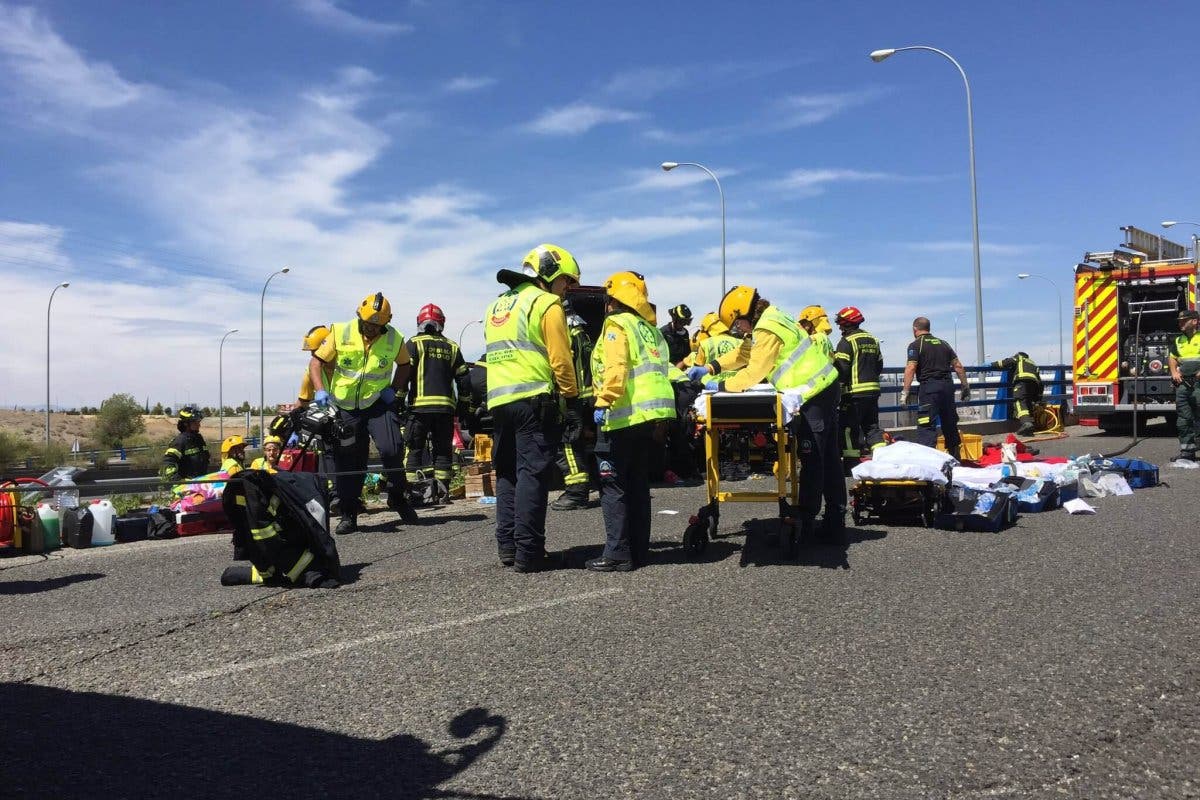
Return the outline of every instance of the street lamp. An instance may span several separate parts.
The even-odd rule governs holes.
[[[1062,293],[1058,286],[1053,280],[1041,275],[1026,273],[1018,273],[1017,278],[1023,280],[1030,278],[1037,278],[1045,281],[1051,284],[1055,289],[1058,296],[1059,360],[1059,365],[1065,365],[1064,357],[1063,338],[1063,304]]]
[[[50,311],[54,296],[59,289],[66,288],[70,285],[67,281],[58,285],[52,290],[47,307],[47,330],[46,334],[47,338],[46,355],[46,401],[45,424],[45,443],[48,451],[50,444],[51,431],[50,426],[50,404],[51,400],[50,383]]]
[[[264,284],[260,301],[260,424],[260,443],[265,434],[264,412],[265,400],[265,296],[267,288],[272,280],[276,275],[288,273],[291,268],[286,267],[274,272],[269,276]]]
[[[958,350],[958,340],[957,336],[958,328],[958,319],[965,315],[965,312],[960,312],[955,315],[954,320],[954,347],[956,354]]]
[[[942,56],[951,62],[958,70],[963,79],[966,92],[966,103],[968,126],[971,195],[973,227],[974,284],[977,337],[977,357],[980,364],[985,363],[985,357],[980,258],[979,223],[978,218],[972,102],[970,86],[965,72],[959,63],[945,51],[930,46],[909,46],[905,47],[874,50],[869,57],[877,64],[896,53],[911,50],[922,50],[932,52]]]
[[[721,289],[723,298],[726,292],[726,211],[723,190],[716,174],[708,168],[698,163],[692,162],[664,162],[660,165],[664,172],[668,172],[680,166],[691,166],[702,170],[708,174],[716,184],[719,194],[721,206]]]
[[[232,334],[238,332],[238,329],[231,329],[224,334],[220,341],[219,352],[219,397],[218,404],[219,426],[219,437],[222,443],[224,439],[223,430],[223,411],[224,407],[223,400],[223,348],[226,338]]]
[[[1196,264],[1200,265],[1200,238],[1197,234],[1193,233],[1191,237],[1193,245],[1193,259]],[[1200,223],[1184,221],[1163,221],[1160,225],[1164,228],[1169,228],[1181,224],[1194,226],[1200,228]]]
[[[463,339],[465,332],[472,324],[483,324],[483,319],[475,319],[467,322],[463,327],[457,340],[461,352]]]

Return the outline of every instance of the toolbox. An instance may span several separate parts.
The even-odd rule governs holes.
[[[998,533],[1014,524],[1019,514],[1018,504],[1014,493],[989,489],[980,490],[955,484],[948,493],[947,509],[936,517],[936,526],[946,530]]]

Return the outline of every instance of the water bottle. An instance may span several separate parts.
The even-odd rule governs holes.
[[[977,500],[973,513],[980,515],[985,515],[990,511],[994,504],[995,500],[995,495],[989,492],[981,494]]]

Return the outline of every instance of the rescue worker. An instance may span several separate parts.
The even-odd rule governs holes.
[[[406,478],[411,486],[421,479],[419,470],[427,445],[431,445],[433,456],[433,503],[449,501],[449,486],[453,473],[453,447],[456,389],[468,377],[468,370],[458,345],[443,335],[445,315],[438,305],[428,304],[421,308],[417,316],[418,334],[405,344],[409,356],[411,381],[408,390],[409,415],[406,428],[407,453]],[[464,394],[459,387],[457,395]]]
[[[606,543],[602,556],[585,562],[586,569],[600,572],[629,571],[645,563],[649,550],[651,515],[647,451],[663,441],[666,423],[675,418],[675,393],[668,374],[676,371],[668,361],[668,345],[661,331],[654,327],[656,315],[649,301],[643,276],[630,270],[613,274],[605,283],[607,315],[601,337],[602,372],[598,373],[593,419],[605,434],[605,444],[597,447]]]
[[[710,312],[703,317],[697,333],[698,346],[695,355],[695,366],[702,366],[714,363],[722,357],[740,348],[743,344],[742,337],[733,334],[728,326],[722,321],[716,312]],[[732,377],[734,371],[724,371],[715,376],[715,380],[722,381]]]
[[[573,441],[582,430],[575,370],[564,310],[560,300],[569,288],[578,284],[581,272],[573,255],[557,245],[542,244],[528,253],[522,263],[522,272],[501,268],[495,278],[510,288],[491,304],[483,318],[487,355],[487,405],[494,423],[493,467],[496,480],[496,537],[500,563],[524,574],[559,566],[561,560],[545,553],[545,523],[549,486],[558,446],[564,436]]]
[[[669,309],[669,322],[660,329],[668,345],[670,363],[681,367],[691,351],[690,336],[686,327],[692,323],[692,313],[689,307],[683,303]]]
[[[828,337],[832,330],[827,313],[823,307],[818,305],[811,305],[803,309],[796,319],[799,324],[810,336],[814,337],[820,347],[825,350],[832,360],[833,354],[833,346]]]
[[[283,440],[277,436],[267,436],[263,443],[263,455],[252,462],[250,469],[263,470],[274,473],[278,471],[278,466],[282,454]]]
[[[310,365],[311,363],[311,354],[316,351],[329,335],[329,327],[325,325],[318,325],[311,328],[302,340],[301,350],[310,353]],[[315,390],[307,363],[298,393],[298,406],[305,407],[314,400]],[[332,382],[332,368],[327,366],[324,368],[324,385],[329,386]]]
[[[879,422],[880,377],[884,367],[879,340],[869,332],[860,328],[865,319],[859,308],[848,306],[841,309],[834,318],[842,335],[834,353],[834,363],[838,370],[843,392],[843,403],[853,445],[858,451],[873,450],[885,444]]]
[[[1017,434],[1023,436],[1032,435],[1035,431],[1032,413],[1032,404],[1040,401],[1043,394],[1043,385],[1036,365],[1025,352],[1018,352],[1011,357],[994,362],[991,366],[993,369],[1009,371],[1012,391],[1014,415],[1020,424]]]
[[[838,436],[839,432],[838,411],[840,392],[836,368],[816,337],[807,335],[797,322],[762,298],[753,287],[735,286],[723,297],[719,310],[721,321],[732,328],[742,319],[753,326],[750,344],[719,359],[715,371],[739,368],[734,377],[718,382],[698,372],[701,368],[712,372],[715,366],[699,367],[690,377],[707,379],[706,389],[739,393],[767,379],[778,391],[798,396],[799,407],[788,426],[797,445],[801,468],[799,497],[802,541],[809,541],[815,533],[833,544],[844,545],[846,540],[844,519],[847,501]],[[824,514],[819,531],[815,520],[824,502]]]
[[[954,387],[950,378],[951,370],[957,374],[961,385],[960,399],[965,402],[971,398],[971,391],[964,367],[949,343],[931,335],[929,318],[917,317],[912,324],[914,340],[908,347],[902,394],[907,404],[914,376],[919,383],[916,442],[931,447],[936,446],[937,431],[934,419],[939,417],[947,453],[958,459],[961,441],[957,425],[958,416],[954,401]]]
[[[1197,446],[1200,442],[1200,331],[1200,313],[1189,309],[1179,312],[1178,321],[1181,333],[1171,341],[1168,362],[1172,381],[1176,387],[1177,431],[1180,444],[1179,460],[1195,461],[1197,456]]]
[[[244,470],[244,462],[246,443],[241,435],[231,435],[222,441],[221,450],[222,461],[220,470],[231,477]]]
[[[171,442],[164,454],[161,474],[164,480],[171,482],[177,482],[205,474],[209,471],[209,450],[200,429],[203,416],[198,407],[194,405],[186,405],[178,411],[177,426],[178,434]]]
[[[388,485],[387,507],[397,512],[404,523],[416,524],[419,520],[408,499],[403,467],[404,451],[395,404],[398,392],[406,385],[409,375],[409,355],[402,336],[389,324],[392,317],[391,304],[380,291],[364,298],[360,304],[355,318],[347,322],[332,324],[329,335],[313,354],[309,370],[315,391],[313,402],[322,407],[332,404],[336,407],[338,419],[346,435],[333,444],[333,461],[337,471],[335,490],[341,509],[341,518],[335,530],[339,536],[357,530],[357,517],[362,509],[362,493],[370,441],[374,441],[381,458]],[[332,381],[326,385],[325,372],[332,369]]]
[[[564,440],[560,446],[556,463],[564,478],[564,491],[550,506],[560,511],[587,509],[589,501],[589,477],[590,449],[587,442],[589,434],[594,441],[594,427],[592,421],[594,390],[592,383],[591,361],[594,344],[587,331],[585,320],[574,311],[568,299],[564,299],[563,304],[571,345],[574,368],[580,403],[579,414],[584,427],[583,432],[572,442]]]

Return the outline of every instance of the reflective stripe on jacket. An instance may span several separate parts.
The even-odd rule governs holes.
[[[667,361],[669,353],[667,344],[660,330],[632,313],[623,312],[611,315],[606,319],[605,327],[616,326],[623,332],[628,350],[628,375],[621,396],[610,406],[603,426],[606,431],[620,430],[649,421],[671,419],[675,418],[675,396],[668,373],[673,368]]]
[[[557,297],[530,282],[524,283],[500,296],[488,309],[484,323],[487,358],[488,406],[493,409],[505,404],[550,393],[555,385],[542,330],[542,318],[550,307],[560,301]]]
[[[395,361],[404,343],[404,338],[391,325],[386,326],[384,333],[372,341],[368,350],[358,329],[357,320],[344,323],[335,323],[330,332],[336,344],[336,362],[333,367],[333,377],[329,392],[335,404],[342,409],[355,410],[368,408],[378,400],[382,391],[391,384]]]

